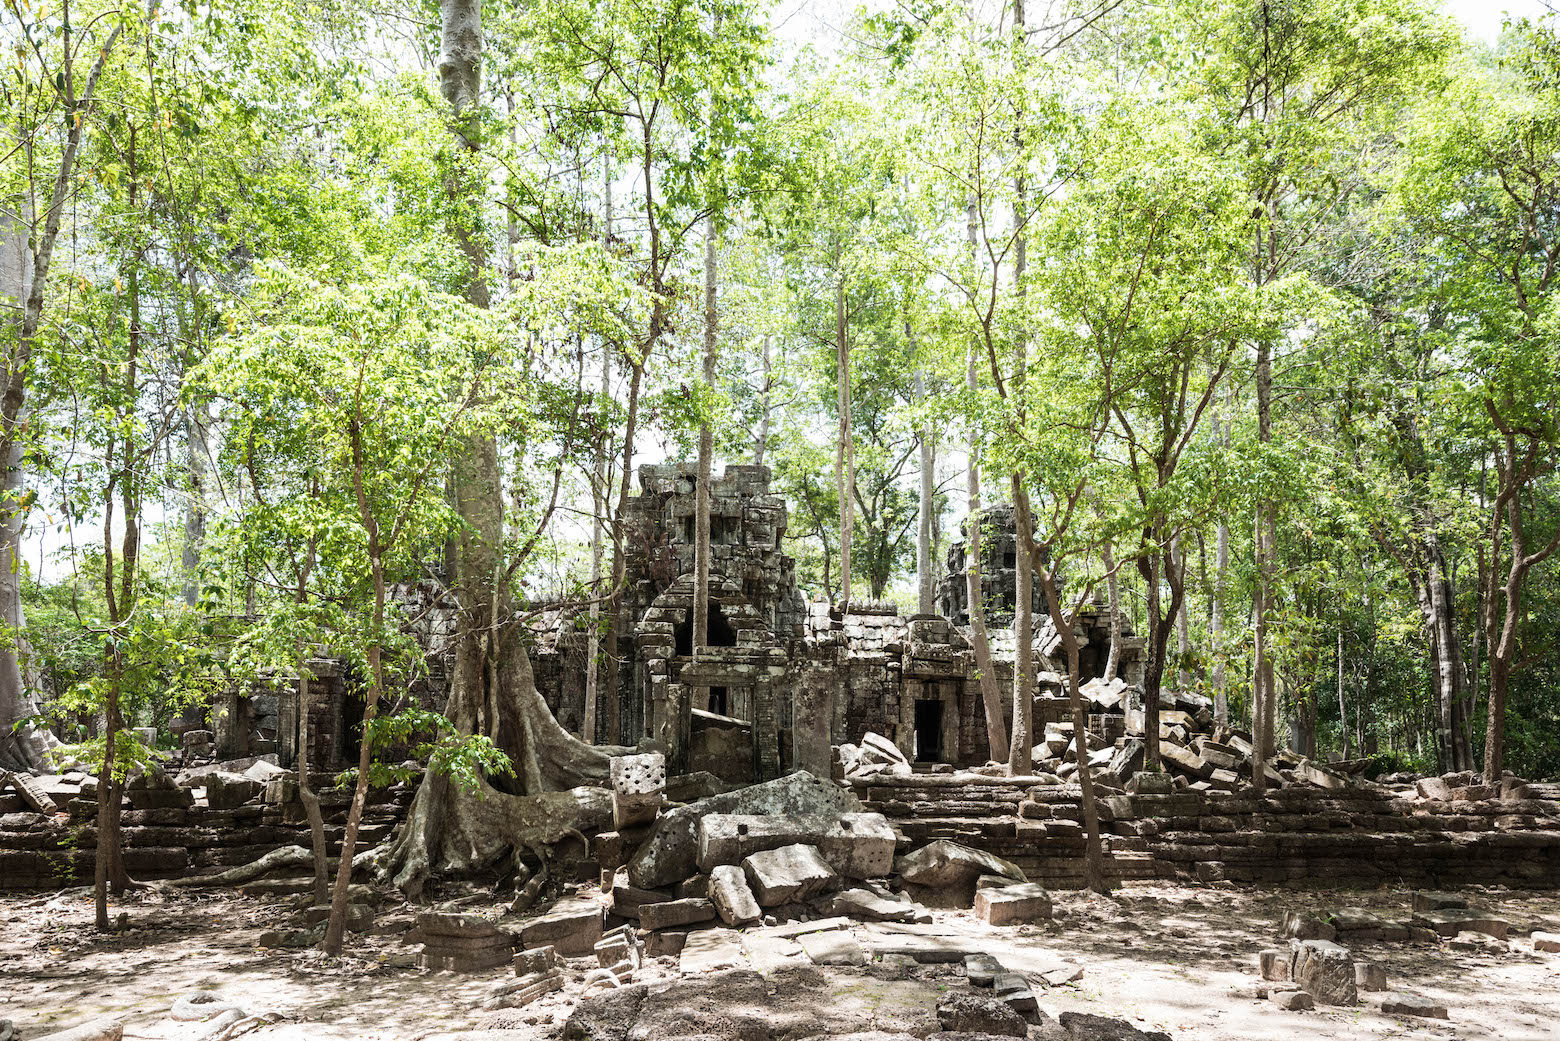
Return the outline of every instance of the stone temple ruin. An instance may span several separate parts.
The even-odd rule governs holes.
[[[618,623],[617,655],[624,662],[616,702],[598,704],[597,732],[612,741],[633,745],[646,738],[665,746],[673,770],[707,771],[728,783],[752,783],[802,768],[827,777],[831,745],[859,744],[869,732],[888,738],[909,761],[975,767],[988,761],[988,744],[975,663],[967,634],[963,542],[953,545],[941,599],[945,614],[904,617],[890,604],[853,602],[846,610],[806,599],[796,583],[794,560],[782,550],[788,508],[770,489],[766,467],[733,465],[712,482],[709,646],[696,656],[691,653],[696,467],[689,462],[640,467],[641,494],[629,503],[626,567],[628,586]],[[576,617],[559,614],[539,642],[534,662],[538,685],[558,719],[575,730],[583,713],[586,639]],[[1014,569],[1011,507],[988,511],[982,580],[994,632],[994,665],[1003,691],[1011,690]],[[1077,623],[1085,644],[1084,678],[1100,675],[1109,647],[1104,611],[1093,611]],[[1061,696],[1060,680],[1040,656],[1036,697]],[[1133,678],[1142,646],[1128,631],[1123,672]],[[1058,653],[1041,625],[1036,649]],[[1060,719],[1059,707],[1036,718]]]

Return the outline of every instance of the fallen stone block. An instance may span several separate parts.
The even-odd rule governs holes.
[[[531,973],[505,983],[482,1004],[484,1008],[493,1009],[522,1008],[548,993],[561,989],[564,983],[564,974],[558,967]]]
[[[674,884],[697,873],[698,822],[709,813],[758,814],[836,814],[861,812],[861,805],[856,796],[844,788],[801,770],[780,778],[717,795],[661,813],[648,837],[628,865],[628,882],[637,887],[651,889]]]
[[[1446,1006],[1437,1004],[1429,999],[1414,995],[1399,993],[1393,993],[1385,996],[1382,1002],[1382,1010],[1384,1014],[1428,1018],[1449,1019],[1449,1013]]]
[[[521,977],[547,972],[556,966],[557,962],[555,949],[548,946],[519,952],[514,955],[513,963],[515,975]]]
[[[1288,982],[1290,978],[1289,974],[1291,951],[1274,949],[1261,952],[1259,956],[1259,968],[1262,979],[1275,982]]]
[[[930,920],[930,914],[926,909],[911,901],[893,899],[863,887],[852,887],[822,898],[813,904],[826,914],[833,916],[845,916],[866,921],[893,922],[910,922]]]
[[[1351,954],[1346,948],[1327,940],[1311,939],[1293,942],[1289,976],[1292,982],[1311,994],[1317,1002],[1330,1005],[1352,1006],[1358,1003],[1354,966]]]
[[[796,939],[810,960],[816,965],[837,965],[856,966],[865,965],[868,959],[865,949],[849,932],[840,929],[804,934]]]
[[[123,1022],[115,1017],[101,1017],[66,1030],[39,1037],[36,1041],[121,1041],[123,1034]]]
[[[1330,924],[1316,917],[1298,912],[1286,912],[1280,930],[1280,937],[1285,938],[1303,940],[1319,939],[1324,940],[1332,940],[1336,938],[1336,929]]]
[[[1142,1032],[1124,1020],[1083,1013],[1063,1012],[1057,1018],[1069,1041],[1173,1041],[1165,1032]]]
[[[593,954],[595,944],[603,935],[603,908],[598,904],[586,900],[575,906],[568,906],[520,924],[520,947],[527,949],[548,946],[554,947],[559,955],[566,957],[579,957]]]
[[[964,959],[967,978],[971,986],[982,987],[992,987],[997,976],[1007,971],[1003,965],[994,957],[988,954],[969,954]]]
[[[612,790],[614,827],[618,830],[651,823],[655,820],[663,803],[666,784],[665,756],[660,753],[641,754],[613,757],[608,765]]]
[[[1293,990],[1275,989],[1269,992],[1269,1000],[1286,1010],[1294,1011],[1315,1009],[1315,1002],[1312,996],[1304,990],[1297,989]]]
[[[1535,951],[1544,953],[1560,953],[1560,934],[1541,932],[1533,932],[1531,937]]]
[[[1355,963],[1355,976],[1357,990],[1374,992],[1385,991],[1387,984],[1387,976],[1385,967],[1379,963],[1360,961]]]
[[[758,921],[762,916],[762,911],[741,867],[728,865],[721,865],[714,868],[709,878],[709,898],[723,922],[730,926],[743,926]]]
[[[837,883],[839,877],[812,846],[795,844],[752,854],[743,860],[742,867],[758,902],[763,908],[803,900],[821,892]]]
[[[1021,974],[1008,972],[998,974],[993,981],[993,989],[994,997],[1015,1011],[1027,1021],[1038,1013],[1038,1002],[1026,979]]]
[[[658,903],[678,898],[671,888],[666,888],[649,890],[619,883],[613,887],[611,912],[621,917],[638,919],[641,905],[649,903]]]
[[[1465,909],[1469,906],[1466,898],[1456,894],[1428,891],[1418,891],[1414,894],[1412,907],[1415,912],[1449,909]]]
[[[7,786],[15,790],[24,804],[36,812],[51,815],[58,812],[57,804],[31,777],[20,773],[5,772],[0,779],[0,792]]]
[[[1084,973],[1084,967],[1074,965],[1064,964],[1055,968],[1045,970],[1040,973],[1040,977],[1047,987],[1053,988],[1062,986],[1082,980]]]
[[[474,972],[486,971],[510,964],[513,954],[512,948],[506,945],[483,951],[445,951],[424,949],[418,956],[418,967],[439,971]]]
[[[1031,883],[978,890],[975,896],[975,910],[977,917],[992,926],[1033,922],[1050,919],[1052,915],[1052,903],[1048,892],[1041,886]]]
[[[207,804],[212,809],[234,809],[260,797],[264,793],[265,784],[237,774],[218,771],[205,776],[205,781]]]
[[[1410,920],[1412,924],[1433,929],[1440,937],[1455,937],[1457,933],[1465,931],[1482,933],[1499,940],[1507,940],[1511,927],[1507,921],[1482,912],[1466,909],[1422,910],[1414,914]]]
[[[938,1021],[944,1031],[962,1033],[992,1035],[1002,1037],[1027,1037],[1028,1027],[1024,1017],[1003,1002],[996,999],[969,995],[950,994],[939,1000],[937,1007]]]
[[[709,873],[717,865],[736,865],[752,853],[794,844],[813,845],[836,872],[848,878],[865,879],[884,876],[892,870],[896,836],[883,814],[871,813],[828,815],[812,814],[776,816],[725,814],[707,814],[699,824],[699,867]]]
[[[708,899],[690,898],[641,905],[639,919],[642,928],[649,931],[686,926],[712,920],[716,915],[715,905]]]

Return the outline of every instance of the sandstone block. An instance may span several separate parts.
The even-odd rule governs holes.
[[[1052,918],[1052,903],[1048,892],[1041,886],[1031,883],[978,890],[975,897],[975,914],[989,925],[1007,925],[1045,920]]]
[[[1356,989],[1363,991],[1385,991],[1387,983],[1387,976],[1385,967],[1379,963],[1373,962],[1360,961],[1355,963]]]
[[[1269,1000],[1286,1010],[1294,1011],[1315,1009],[1315,1002],[1311,994],[1299,989],[1291,990],[1275,989],[1269,992]]]
[[[875,812],[832,815],[764,815],[708,814],[699,823],[699,867],[706,872],[721,864],[734,865],[753,852],[801,843],[814,846],[839,875],[860,879],[886,876],[892,869],[896,835],[884,816]]]
[[[977,1034],[1022,1038],[1027,1036],[1028,1028],[1023,1016],[1000,1000],[971,995],[949,994],[939,1001],[937,1007],[938,1021],[944,1031],[954,1033]]]
[[[765,908],[802,900],[830,888],[838,881],[838,877],[813,846],[795,844],[752,854],[743,860],[742,867],[759,904]]]
[[[1560,953],[1560,934],[1541,932],[1534,932],[1531,937],[1535,950],[1544,953]]]
[[[1310,939],[1295,941],[1292,946],[1290,973],[1291,981],[1307,991],[1321,1004],[1352,1006],[1358,1003],[1354,964],[1349,950],[1328,940]]]
[[[1382,1010],[1384,1014],[1444,1019],[1449,1019],[1448,1008],[1421,996],[1399,993],[1386,995],[1382,1003]]]
[[[643,929],[650,931],[691,925],[712,920],[716,914],[715,906],[709,899],[690,898],[658,903],[648,903],[640,906],[640,924]]]
[[[568,907],[523,923],[520,930],[520,946],[529,949],[552,945],[560,955],[567,957],[591,956],[596,942],[603,937],[603,907],[584,900],[579,905]]]
[[[1261,952],[1259,956],[1259,969],[1263,980],[1278,982],[1287,982],[1291,979],[1289,973],[1291,952],[1287,950],[1274,949]]]
[[[738,866],[722,865],[714,868],[709,877],[709,898],[723,922],[730,926],[748,925],[762,918],[762,911],[746,879],[745,872]]]

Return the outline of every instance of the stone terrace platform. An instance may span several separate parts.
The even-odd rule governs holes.
[[[1505,885],[1530,888],[1560,888],[1560,802],[1543,797],[1449,801],[1410,799],[1388,789],[1360,786],[1343,789],[1284,788],[1267,794],[1181,791],[1166,795],[1104,794],[1099,800],[1102,836],[1109,863],[1117,877],[1303,884]],[[1082,886],[1084,843],[1080,787],[1040,780],[959,773],[853,778],[849,783],[869,811],[882,812],[901,834],[900,853],[939,838],[952,839],[1011,860],[1037,882],[1059,888]]]

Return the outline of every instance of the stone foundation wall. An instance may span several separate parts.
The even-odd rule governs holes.
[[[311,841],[303,806],[297,801],[281,802],[281,797],[296,791],[274,781],[266,796],[276,795],[277,801],[255,801],[230,809],[212,809],[202,803],[125,809],[122,814],[123,859],[131,877],[142,880],[178,877],[246,864],[275,849],[292,845],[309,846]],[[92,883],[96,850],[96,801],[76,798],[69,803],[67,816],[18,811],[0,814],[0,891],[54,889]],[[413,791],[399,787],[371,792],[359,834],[359,851],[383,841],[405,816]],[[329,855],[339,856],[352,792],[338,789],[320,792]],[[329,776],[321,774],[316,783],[329,783]]]
[[[1560,803],[1548,799],[1410,800],[1373,787],[1335,791],[1293,787],[1259,799],[1255,794],[1181,791],[1168,795],[1111,795],[1099,799],[1102,835],[1112,872],[1118,877],[1295,884],[1412,885],[1500,884],[1533,888],[1560,888]],[[902,834],[901,853],[937,838],[950,838],[1014,861],[1035,881],[1062,889],[1082,886],[1084,845],[1080,789],[1075,785],[1039,785],[1027,780],[960,775],[867,778],[851,782],[867,810],[884,813]]]

